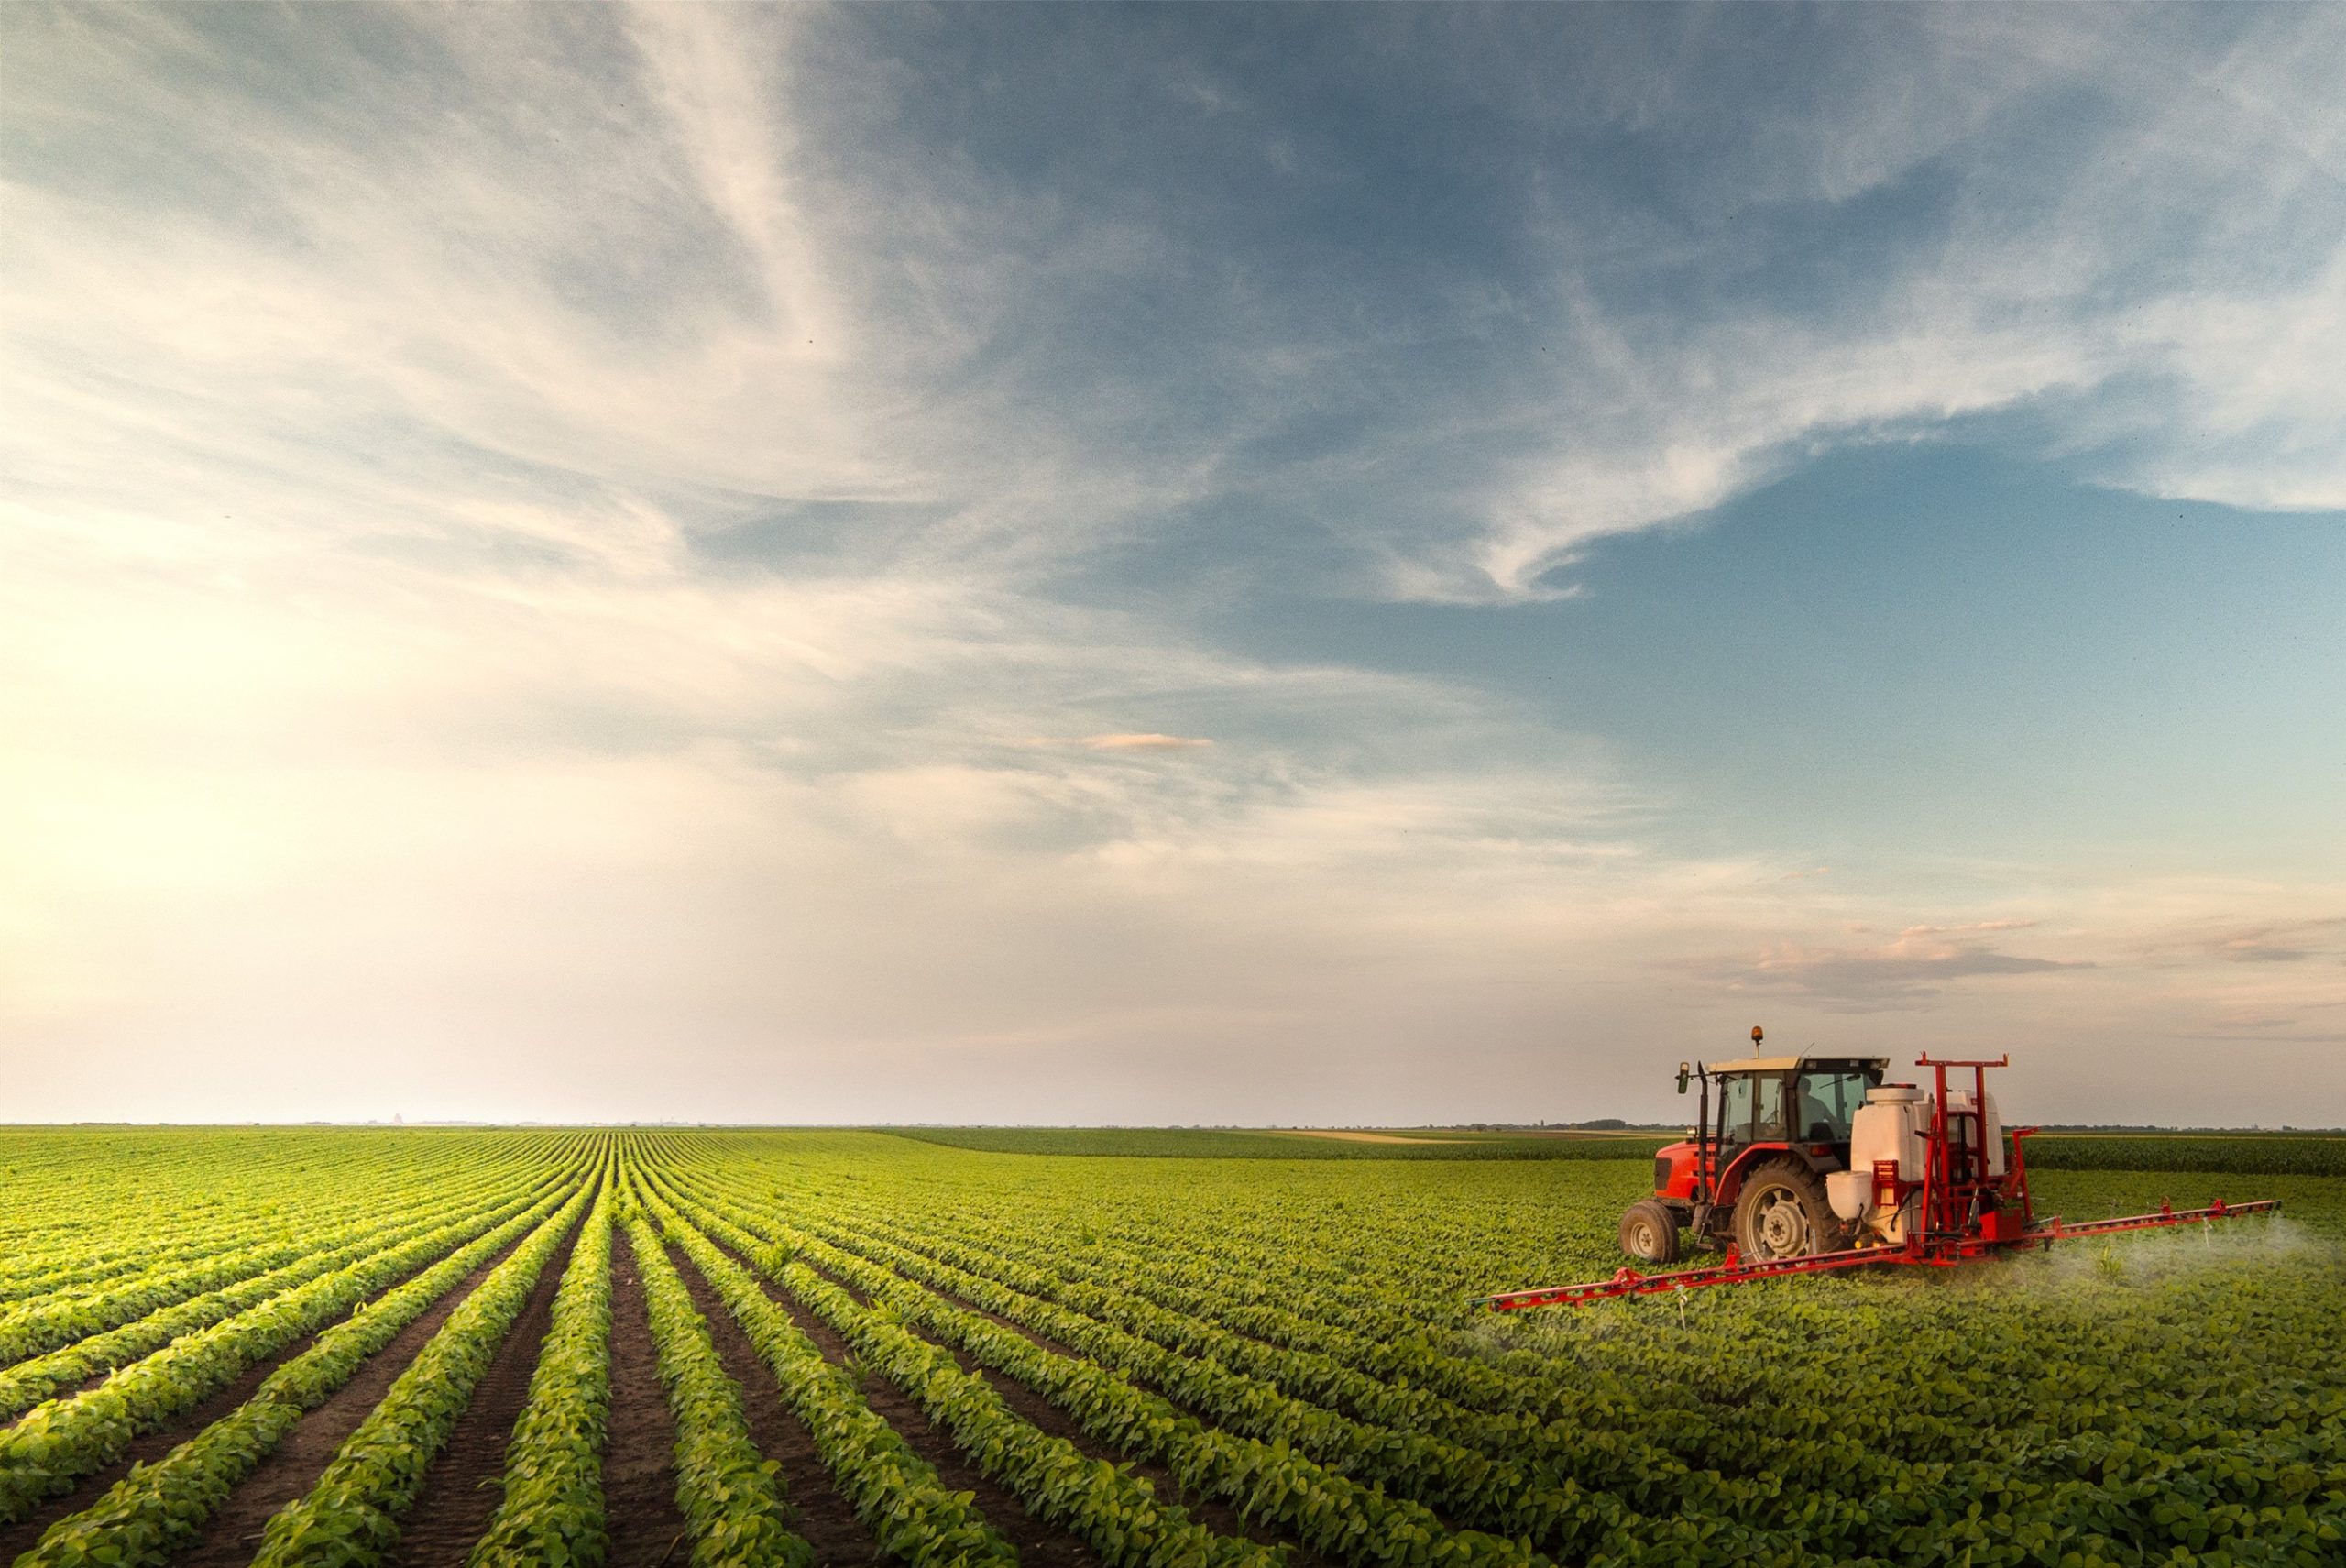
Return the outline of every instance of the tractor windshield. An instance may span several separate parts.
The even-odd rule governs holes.
[[[1787,1140],[1784,1112],[1785,1079],[1776,1076],[1738,1075],[1725,1078],[1722,1083],[1719,1134],[1722,1144],[1731,1147],[1757,1141],[1779,1142]]]
[[[1846,1143],[1850,1140],[1854,1113],[1862,1103],[1869,1085],[1868,1076],[1860,1071],[1803,1071],[1797,1078],[1797,1135],[1803,1141],[1820,1143]]]

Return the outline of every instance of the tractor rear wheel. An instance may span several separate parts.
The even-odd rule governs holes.
[[[1666,1265],[1676,1261],[1680,1255],[1677,1218],[1666,1205],[1651,1198],[1631,1205],[1625,1212],[1619,1225],[1619,1240],[1622,1251],[1649,1263]]]
[[[1745,1177],[1734,1212],[1734,1234],[1740,1255],[1751,1260],[1771,1260],[1804,1256],[1830,1250],[1838,1231],[1838,1222],[1829,1207],[1822,1179],[1801,1160],[1777,1158],[1760,1166]]]

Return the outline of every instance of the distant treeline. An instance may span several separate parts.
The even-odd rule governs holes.
[[[881,1130],[932,1144],[996,1153],[1104,1157],[1404,1160],[1649,1160],[1668,1139],[1658,1136],[1518,1136],[1471,1133],[1448,1142],[1440,1132],[1387,1135],[1384,1142],[1260,1130],[1169,1128],[900,1127]],[[2328,1176],[2346,1176],[2346,1136],[2282,1134],[2166,1134],[2059,1135],[2048,1133],[2031,1137],[2025,1146],[2029,1165],[2044,1168]]]
[[[2026,1157],[2029,1165],[2044,1168],[2326,1176],[2346,1176],[2346,1137],[2279,1134],[2095,1135],[2063,1136],[2047,1133],[2026,1139]]]

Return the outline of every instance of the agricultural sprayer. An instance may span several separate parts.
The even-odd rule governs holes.
[[[1625,1266],[1606,1280],[1477,1297],[1473,1304],[1503,1311],[1850,1268],[1901,1265],[1953,1266],[2003,1251],[2086,1236],[2178,1226],[2278,1212],[2278,1200],[2228,1203],[2075,1223],[2034,1215],[2023,1145],[2037,1127],[2003,1127],[1985,1073],[2010,1064],[2008,1055],[1992,1061],[1916,1058],[1934,1076],[1931,1088],[1888,1081],[1889,1058],[1755,1057],[1745,1060],[1679,1065],[1678,1091],[1700,1084],[1700,1114],[1687,1139],[1657,1151],[1654,1194],[1628,1207],[1618,1229],[1622,1250],[1651,1265],[1676,1263],[1684,1243],[1726,1245],[1721,1262],[1649,1273]],[[1755,1053],[1765,1036],[1752,1029]]]

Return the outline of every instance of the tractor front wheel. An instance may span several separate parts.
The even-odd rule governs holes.
[[[1675,1216],[1664,1203],[1649,1199],[1631,1205],[1625,1212],[1619,1225],[1619,1240],[1622,1251],[1650,1264],[1669,1265],[1680,1256],[1678,1223]]]
[[[1822,1180],[1803,1162],[1781,1158],[1762,1165],[1747,1175],[1734,1211],[1734,1232],[1740,1255],[1755,1261],[1801,1257],[1828,1250],[1838,1223],[1829,1206]]]

